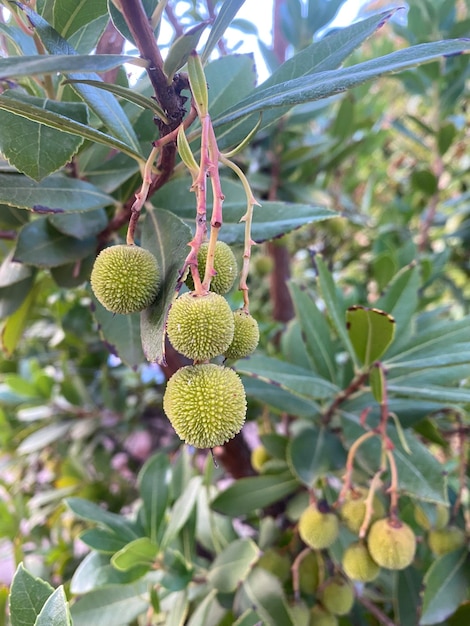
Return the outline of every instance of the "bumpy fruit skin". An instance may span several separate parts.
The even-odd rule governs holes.
[[[126,245],[122,244],[109,247],[102,250],[95,260],[90,279],[93,292],[100,303],[110,312],[124,314],[128,314],[143,310],[155,300],[159,287],[160,273],[157,261],[152,252],[134,245]]]
[[[253,353],[257,346],[259,341],[259,329],[257,321],[248,313],[241,309],[233,312],[234,322],[234,336],[232,341],[225,354],[226,359],[238,359],[246,357]]]
[[[354,591],[350,582],[343,578],[336,577],[327,581],[324,586],[320,595],[321,602],[327,611],[335,615],[345,615],[349,613],[354,603]]]
[[[441,504],[437,504],[434,509],[434,519],[430,520],[423,509],[419,505],[415,505],[414,516],[417,523],[425,530],[429,530],[432,528],[440,530],[446,527],[449,521],[450,514],[449,511],[449,507],[445,506]]]
[[[309,595],[315,594],[317,588],[320,580],[320,570],[324,568],[323,560],[321,554],[318,552],[312,551],[307,553],[301,561],[298,568],[299,580],[299,588],[302,593]]]
[[[311,610],[311,620],[310,622],[311,626],[338,626],[338,621],[337,617],[324,609],[318,605],[315,605]]]
[[[355,489],[354,492],[348,492],[346,499],[340,510],[340,516],[342,520],[351,532],[358,534],[364,520],[366,509],[365,500],[368,494],[368,490],[360,487]],[[382,503],[378,497],[374,495],[373,502],[373,512],[371,522],[381,518],[386,513]]]
[[[416,538],[411,528],[406,524],[398,520],[392,520],[385,518],[375,522],[370,529],[367,541],[370,555],[379,566],[392,570],[399,570],[404,569],[410,565],[413,561],[416,549]]]
[[[167,332],[169,340],[175,349],[183,355],[196,361],[208,360],[224,353],[232,341],[234,332],[234,324],[232,312],[225,298],[212,292],[202,296],[197,296],[192,293],[185,293],[174,301],[169,311],[167,321]]]
[[[339,532],[339,525],[337,516],[333,513],[328,511],[327,505],[321,504],[319,509],[317,505],[312,505],[305,509],[299,519],[299,523],[298,528],[301,539],[312,549],[323,549],[328,547],[333,544],[337,537]],[[323,507],[326,512],[322,512]]]
[[[440,556],[458,549],[464,546],[466,541],[465,533],[462,529],[456,526],[449,526],[448,528],[440,529],[431,529],[428,535],[428,544],[434,554]]]
[[[245,420],[246,410],[246,398],[243,385],[238,375],[231,369],[213,364],[203,364],[181,367],[168,381],[163,400],[163,409],[179,437],[189,445],[199,448],[212,448],[223,444],[240,432]]]
[[[253,468],[259,473],[261,472],[264,465],[267,461],[271,459],[271,457],[263,445],[259,445],[252,450],[251,455],[251,464]]]
[[[230,247],[225,242],[217,241],[214,256],[214,268],[216,275],[211,279],[210,290],[218,294],[222,295],[228,292],[232,287],[238,271],[236,259]],[[202,281],[204,276],[208,250],[208,243],[203,243],[198,252],[198,270]],[[191,274],[189,274],[186,283],[189,288],[193,290],[194,286]]]
[[[342,566],[345,573],[351,580],[362,582],[369,582],[375,579],[380,572],[380,568],[370,555],[368,550],[363,542],[357,542],[348,546],[343,555]]]

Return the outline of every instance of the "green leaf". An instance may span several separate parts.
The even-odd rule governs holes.
[[[139,313],[131,314],[127,315],[115,314],[105,309],[94,296],[92,297],[93,303],[92,307],[93,316],[98,324],[98,329],[101,337],[106,344],[110,352],[117,355],[131,368],[136,369],[141,363],[145,362],[145,356],[142,347],[140,324],[140,317]]]
[[[78,599],[71,608],[71,612],[73,620],[73,626],[90,626],[94,624],[112,624],[116,626],[125,626],[147,611],[149,607],[148,591],[150,584],[144,580],[133,584],[123,585],[112,585],[92,591]]]
[[[294,79],[265,88],[258,89],[250,96],[224,114],[213,121],[215,127],[233,122],[249,114],[256,113],[276,107],[291,107],[306,102],[326,98],[387,74],[397,72],[417,65],[435,60],[444,55],[458,54],[470,50],[470,42],[461,39],[421,44],[397,51],[384,56],[338,70],[324,71]]]
[[[135,45],[135,42],[130,30],[121,12],[117,7],[112,0],[108,0],[108,10],[115,28],[121,33],[123,37]],[[159,3],[159,0],[142,0],[142,5],[150,24],[150,21]]]
[[[169,499],[170,467],[168,456],[163,453],[158,453],[151,457],[144,465],[139,473],[138,482],[140,495],[143,503],[143,511],[146,529],[146,534],[151,538],[153,542],[158,543],[161,538],[161,525],[166,513]]]
[[[412,567],[409,567],[404,570],[397,572],[395,578],[395,595],[396,599],[395,606],[395,622],[401,626],[416,626],[417,617],[420,606],[420,594],[423,582],[421,573]]]
[[[28,293],[18,308],[10,316],[5,319],[0,332],[2,349],[7,357],[11,357],[23,335],[24,330],[29,319],[29,315],[40,287],[39,283],[35,288],[30,289],[28,285]],[[0,310],[1,312],[1,303]]]
[[[139,143],[131,124],[118,102],[112,94],[98,90],[90,86],[76,84],[74,89],[82,98],[115,136],[137,153],[140,151]],[[44,19],[25,5],[20,6],[26,12],[30,22],[35,29],[45,47],[53,58],[58,55],[63,55],[78,56],[75,51],[66,40],[61,37]],[[100,80],[99,76],[93,73],[87,76],[73,70],[65,72],[68,77],[78,80],[85,78]],[[135,58],[131,62],[140,65],[146,65],[146,62]],[[102,55],[93,55],[86,58],[92,61]]]
[[[401,396],[407,396],[419,400],[435,400],[444,403],[470,403],[470,389],[464,387],[455,389],[439,385],[428,385],[425,389],[421,385],[393,384],[388,384],[388,390]]]
[[[209,582],[218,592],[225,593],[231,593],[235,591],[242,581],[244,581],[253,566],[259,557],[259,550],[256,544],[250,539],[239,539],[229,544],[227,548],[217,556],[210,568],[207,578]]]
[[[202,476],[195,476],[190,479],[184,491],[174,504],[170,513],[167,527],[161,542],[161,548],[164,549],[170,545],[170,544],[187,522],[196,504],[199,492],[202,485]]]
[[[92,238],[81,240],[64,235],[55,229],[46,217],[41,217],[23,226],[19,234],[14,257],[16,261],[40,267],[55,267],[73,261],[82,259],[91,254],[96,249],[96,240]]]
[[[104,31],[109,20],[108,15],[105,14],[86,24],[80,28],[69,37],[68,40],[71,46],[81,55],[90,54],[96,47],[100,38]]]
[[[257,509],[266,507],[292,493],[298,488],[299,483],[290,473],[243,478],[238,480],[215,498],[212,504],[212,508],[221,513],[234,517],[241,515],[245,515]]]
[[[89,529],[82,532],[79,537],[82,542],[97,551],[107,554],[112,554],[123,548],[128,543],[121,538],[117,537],[114,533],[102,528],[97,527],[95,528]]]
[[[71,119],[26,103],[13,102],[9,99],[0,96],[0,110],[5,110],[17,115],[61,131],[82,137],[120,151],[139,161],[144,160],[140,153],[140,150],[135,150],[123,142],[107,134],[75,121]]]
[[[164,339],[165,333],[166,313],[175,295],[175,288],[186,257],[189,251],[188,244],[191,238],[191,233],[188,227],[175,216],[164,210],[153,209],[147,212],[143,226],[142,245],[153,253],[157,259],[160,268],[162,288],[154,304],[141,313],[141,331],[143,351],[148,361],[165,363]]]
[[[97,588],[115,584],[127,584],[135,581],[148,571],[146,567],[140,567],[127,572],[121,572],[115,569],[110,563],[110,556],[93,551],[85,556],[78,566],[73,575],[70,586],[71,592],[75,595],[83,595]]]
[[[122,516],[105,510],[99,506],[87,500],[76,497],[66,498],[66,504],[74,514],[82,519],[93,522],[114,532],[120,538],[128,542],[135,540],[138,536],[132,527],[131,523]]]
[[[53,592],[46,601],[33,626],[72,626],[71,618],[63,586],[61,586]]]
[[[79,212],[88,211],[115,203],[114,199],[89,183],[78,179],[69,178],[59,175],[54,175],[38,183],[23,176],[0,174],[0,202],[12,206],[30,210],[39,213],[50,213]]]
[[[419,622],[419,626],[425,626],[442,622],[456,611],[458,607],[468,599],[468,590],[470,586],[470,561],[467,548],[444,555],[431,565],[424,578],[424,589],[422,613]]]
[[[197,45],[202,34],[209,22],[201,22],[190,29],[174,41],[171,45],[164,63],[163,69],[168,78],[168,82],[171,82],[175,73],[185,65],[192,51],[196,49]]]
[[[54,227],[58,231],[66,235],[72,236],[78,239],[85,239],[98,234],[108,225],[108,218],[104,208],[99,208],[83,213],[75,213],[57,214],[49,216],[49,221]]]
[[[243,591],[248,597],[253,608],[259,615],[264,625],[269,626],[294,626],[288,610],[284,592],[278,578],[261,568],[255,568],[243,584]]]
[[[383,355],[393,340],[395,332],[395,321],[392,316],[379,309],[359,306],[353,306],[348,308],[346,315],[346,320],[347,330],[358,359],[365,367],[369,367]]]
[[[295,283],[291,281],[289,287],[292,297],[297,319],[299,320],[308,356],[314,370],[322,377],[334,382],[336,377],[333,346],[331,341],[330,332],[326,318],[319,310],[310,294]]]
[[[309,370],[293,365],[281,360],[261,355],[255,355],[247,359],[242,360],[237,363],[237,371],[243,374],[254,377],[265,382],[275,385],[292,393],[308,399],[326,399],[334,397],[339,391],[339,388],[328,381],[316,375]]]
[[[386,387],[386,378],[384,373],[384,369],[379,364],[375,364],[371,369],[369,373],[369,382],[374,399],[380,404],[383,402],[384,396],[384,391]]]
[[[70,431],[74,423],[70,421],[56,421],[38,429],[24,439],[17,448],[18,454],[30,454],[42,450],[47,446],[64,438]]]
[[[60,2],[54,2],[53,9],[53,26],[62,36],[67,39],[74,33],[82,27],[88,24],[97,18],[107,13],[107,4],[106,0],[94,0],[92,3],[87,0],[60,0]]]
[[[79,55],[73,52],[63,52],[72,48],[67,45],[60,50],[58,41],[54,50],[49,50],[50,55],[42,55],[0,58],[0,79],[4,80],[12,78],[27,77],[42,74],[49,74],[78,72],[87,73],[104,72],[126,63],[141,66],[146,65],[142,59],[125,55]],[[27,12],[33,12],[29,8]]]
[[[298,416],[310,418],[320,412],[320,408],[318,404],[312,400],[308,400],[295,395],[276,386],[271,383],[267,383],[255,378],[245,377],[243,381],[245,389],[246,395],[257,400],[262,404],[266,404],[276,411]]]
[[[21,172],[38,181],[56,171],[67,163],[77,151],[83,141],[83,137],[68,134],[32,121],[4,110],[0,110],[0,150],[11,165]],[[63,103],[34,97],[11,90],[2,93],[2,98],[9,98],[15,101],[28,103],[73,119],[85,125],[88,121],[87,108],[83,103]],[[28,150],[23,149],[22,144],[18,143],[18,137],[28,136]]]
[[[201,57],[203,64],[207,62],[211,53],[223,35],[225,31],[229,26],[238,11],[246,0],[225,0],[221,7],[214,23],[211,28],[210,33]]]
[[[54,590],[48,583],[32,575],[20,564],[17,569],[12,582],[9,603],[11,619],[11,626],[29,626],[34,625],[36,620],[49,597],[53,594]]]
[[[118,570],[124,572],[131,570],[137,566],[143,565],[150,569],[154,563],[158,553],[158,547],[149,537],[141,537],[126,545],[122,549],[115,553],[111,559],[112,565]]]
[[[300,430],[289,442],[287,456],[288,462],[294,473],[307,487],[313,488],[317,480],[324,477],[329,471],[335,471],[344,467],[346,459],[345,451],[338,437],[324,428],[316,428],[308,427]]]

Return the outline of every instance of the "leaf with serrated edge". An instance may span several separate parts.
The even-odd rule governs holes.
[[[34,624],[48,598],[53,594],[54,590],[48,583],[32,575],[20,564],[17,569],[12,583],[9,601],[12,626],[24,626]]]
[[[375,308],[368,308],[360,306],[351,306],[346,312],[346,322],[348,334],[357,356],[359,360],[365,367],[369,367],[383,355],[393,340],[395,332],[395,322],[394,318],[383,311]]]
[[[46,601],[39,615],[34,623],[34,626],[71,626],[72,624],[67,602],[63,587],[61,586],[53,592],[53,593]]]

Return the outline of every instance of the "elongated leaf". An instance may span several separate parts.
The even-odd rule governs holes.
[[[11,165],[21,172],[38,181],[51,174],[69,162],[79,148],[83,141],[83,137],[66,133],[38,123],[4,110],[0,110],[0,150]],[[9,90],[3,93],[2,98],[10,98],[14,101],[25,102],[60,114],[75,120],[82,124],[86,124],[88,120],[87,107],[82,103],[62,103],[18,93],[14,90]],[[17,138],[28,136],[28,150],[22,150]]]
[[[325,476],[328,472],[337,470],[345,466],[346,454],[339,438],[323,428],[305,428],[290,440],[288,447],[287,458],[290,466],[301,481],[310,488],[313,488],[317,480]]]
[[[333,397],[340,389],[328,381],[319,377],[312,372],[301,367],[292,365],[286,362],[276,359],[260,355],[256,355],[244,360],[237,362],[237,370],[241,373],[275,385],[302,397],[316,399],[324,399]]]
[[[419,626],[425,626],[440,623],[454,613],[460,605],[468,599],[468,590],[470,586],[470,562],[467,549],[462,549],[445,555],[433,563],[424,578],[424,590],[422,614],[419,622]]]
[[[137,153],[140,149],[138,140],[131,124],[115,97],[110,93],[97,90],[91,86],[78,84],[73,87],[77,92],[115,136]],[[25,5],[20,6],[26,13],[29,20],[39,36],[48,52],[52,55],[61,55],[65,54],[73,56],[77,56],[75,51],[66,40],[61,37],[44,19]],[[90,78],[94,80],[101,80],[97,74],[85,75],[79,72],[67,71],[66,75],[73,79],[80,80],[84,78]],[[91,55],[88,59],[94,59]]]
[[[107,4],[106,0],[94,0],[92,3],[87,0],[60,0],[60,2],[55,2],[53,8],[53,26],[63,37],[67,39],[79,29],[107,12]]]
[[[221,38],[240,8],[244,4],[245,0],[225,0],[212,27],[201,58],[202,62],[206,63],[209,58],[211,53]]]
[[[104,31],[109,20],[108,15],[105,14],[86,24],[73,33],[68,40],[70,44],[77,52],[77,53],[82,55],[89,54],[95,49],[100,38]]]
[[[130,30],[122,13],[112,0],[108,0],[108,11],[115,27],[122,35],[126,39],[135,45],[136,43]],[[150,22],[151,19],[159,3],[159,0],[142,0],[142,4],[145,14]]]
[[[297,480],[289,473],[273,475],[244,478],[238,480],[215,498],[212,504],[212,508],[221,513],[234,517],[241,515],[245,515],[259,508],[263,508],[283,498],[297,489],[299,484]]]
[[[348,307],[346,314],[347,330],[352,344],[359,360],[364,366],[368,367],[381,357],[385,352],[393,340],[395,332],[395,321],[393,317],[381,310],[374,308],[369,308],[358,306]]]
[[[74,626],[89,626],[93,624],[111,624],[120,625],[129,624],[148,609],[149,605],[148,591],[149,585],[145,580],[127,585],[112,585],[92,591],[79,599],[71,608],[71,612]]]
[[[139,161],[144,161],[138,150],[134,150],[125,143],[109,135],[84,124],[78,122],[62,115],[48,111],[30,104],[22,103],[6,98],[0,96],[0,110],[4,110],[52,128],[60,130],[65,133],[76,135],[107,146],[112,149],[118,150]]]
[[[208,22],[201,22],[176,39],[171,45],[164,63],[164,71],[167,76],[169,81],[171,81],[175,73],[185,65],[192,51],[196,49],[198,43],[202,33],[208,24]]]
[[[202,484],[202,476],[193,476],[184,491],[173,506],[170,516],[169,522],[161,542],[162,549],[168,546],[181,530],[188,520],[196,504],[198,493]]]
[[[247,115],[276,107],[290,107],[306,102],[326,98],[335,94],[340,93],[371,80],[390,73],[394,73],[417,65],[435,60],[442,56],[470,51],[470,42],[460,39],[415,45],[409,48],[397,51],[381,57],[339,70],[327,71],[301,77],[257,91],[224,114],[213,120],[215,127],[235,121]]]
[[[464,387],[456,389],[446,387],[438,385],[429,385],[424,388],[421,386],[412,386],[405,383],[401,385],[391,384],[388,385],[388,390],[402,396],[407,396],[419,400],[435,400],[444,403],[470,403],[470,389]]]
[[[9,600],[12,626],[29,626],[35,623],[36,620],[47,600],[53,593],[53,588],[47,583],[35,577],[26,570],[21,563],[17,569],[13,580]]]
[[[23,332],[29,318],[29,314],[40,287],[38,284],[36,287],[30,290],[17,310],[8,317],[3,324],[0,333],[2,349],[8,358],[11,356],[15,350],[20,340],[23,336]]]
[[[63,587],[61,586],[53,592],[53,593],[46,601],[33,626],[72,626],[71,617],[69,612],[68,605]]]
[[[283,412],[301,417],[312,417],[320,412],[320,407],[315,401],[302,398],[276,386],[271,383],[267,383],[255,378],[245,377],[243,382],[247,396],[257,400],[261,403],[268,405],[277,412]]]
[[[126,541],[119,537],[114,533],[104,528],[95,527],[84,531],[80,535],[80,540],[87,545],[100,553],[108,554],[112,554],[123,548],[127,543]]]
[[[0,59],[0,79],[5,80],[11,78],[25,77],[41,74],[49,74],[79,72],[86,73],[104,72],[126,63],[141,66],[146,65],[144,60],[126,55],[80,55],[70,52],[60,54],[57,47],[57,53],[51,51],[50,55],[11,57]]]
[[[78,239],[85,239],[98,234],[108,225],[108,218],[104,208],[99,208],[83,213],[76,213],[54,214],[49,216],[50,223],[60,232],[66,235],[72,236]]]
[[[259,550],[255,543],[249,539],[240,539],[229,544],[227,548],[217,556],[212,564],[208,574],[208,580],[212,586],[220,592],[225,593],[230,593],[235,591],[239,585],[246,577],[259,556]]]
[[[422,574],[412,567],[409,567],[404,570],[397,572],[395,579],[395,595],[396,599],[395,606],[395,622],[401,626],[416,626],[418,612],[420,605],[420,593],[422,586]]]
[[[262,568],[255,568],[243,585],[243,591],[248,596],[250,603],[260,616],[264,625],[269,626],[295,626],[288,610],[285,596],[279,579]]]
[[[73,594],[82,595],[87,593],[97,588],[115,584],[127,584],[136,580],[145,573],[146,568],[136,568],[132,571],[125,572],[121,572],[115,569],[110,563],[110,556],[92,551],[81,561],[74,573],[71,582],[70,589]]]
[[[153,253],[157,259],[160,268],[162,289],[155,302],[141,314],[141,330],[143,350],[146,358],[151,362],[165,363],[164,341],[165,332],[166,312],[175,294],[175,288],[186,257],[189,251],[188,244],[191,238],[191,233],[188,227],[179,219],[167,211],[155,209],[147,212],[144,223],[143,230],[142,245]]]
[[[161,531],[160,526],[166,512],[169,496],[170,466],[168,456],[162,452],[151,457],[144,465],[139,474],[139,488],[143,504],[143,508],[147,534],[156,544],[161,538]]]
[[[147,537],[141,537],[129,543],[112,556],[111,562],[114,567],[120,571],[125,572],[131,570],[137,566],[142,565],[150,569],[155,561],[158,551],[158,546]]]
[[[97,505],[87,500],[76,497],[71,497],[66,500],[66,504],[76,516],[104,527],[112,531],[120,538],[129,542],[135,540],[138,536],[132,527],[132,524],[123,517],[117,514],[109,512]]]

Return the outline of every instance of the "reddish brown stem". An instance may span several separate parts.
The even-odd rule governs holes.
[[[329,424],[339,406],[360,389],[367,379],[368,375],[368,372],[361,372],[353,379],[346,389],[338,394],[330,406],[323,415],[322,422],[325,425]]]

